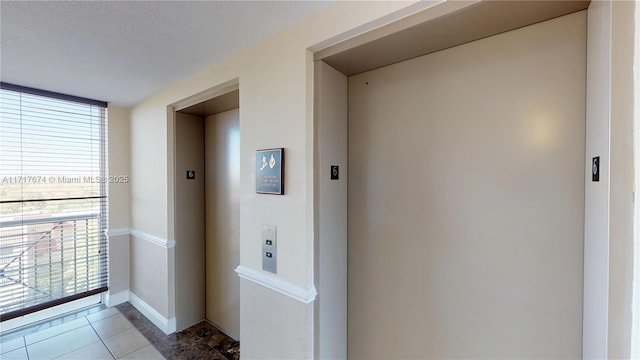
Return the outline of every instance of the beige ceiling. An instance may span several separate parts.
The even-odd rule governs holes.
[[[329,5],[332,1],[50,1],[4,1],[0,2],[0,79],[5,82],[106,101],[122,106],[131,106],[159,91],[231,55],[287,28]]]

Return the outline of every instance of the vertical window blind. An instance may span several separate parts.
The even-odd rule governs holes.
[[[106,229],[107,225],[106,166],[106,103],[2,83],[0,89],[0,322],[36,311],[102,292],[107,290],[107,258]]]

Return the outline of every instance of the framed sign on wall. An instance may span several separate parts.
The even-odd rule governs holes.
[[[263,194],[269,194],[284,195],[284,159],[284,148],[278,148],[274,149],[256,150],[256,193]]]

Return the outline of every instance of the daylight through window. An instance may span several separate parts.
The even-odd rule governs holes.
[[[106,103],[58,94],[2,83],[0,91],[0,317],[3,321],[107,290],[107,263],[106,228],[107,224],[106,171]]]

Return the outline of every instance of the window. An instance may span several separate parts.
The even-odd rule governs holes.
[[[107,261],[106,230],[107,226],[106,167],[106,103],[2,83],[0,89],[0,317],[3,321],[107,290]]]

